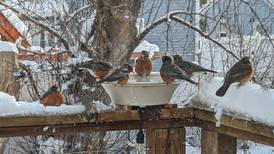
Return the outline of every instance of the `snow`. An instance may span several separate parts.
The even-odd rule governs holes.
[[[41,153],[49,154],[56,153],[63,153],[64,148],[63,150],[64,144],[65,142],[62,140],[56,139],[52,137],[47,138],[49,139],[44,140],[41,135],[37,137],[38,143],[40,145],[39,150]]]
[[[155,52],[160,51],[159,47],[157,45],[149,43],[149,42],[145,40],[141,42],[134,50],[134,52],[140,52],[144,50],[148,51],[150,53],[150,57],[151,57],[153,56]]]
[[[30,67],[31,70],[34,71],[38,70],[39,65],[40,66],[36,61],[28,60],[24,60],[20,61],[21,63],[29,67]]]
[[[94,105],[95,103],[96,109],[98,112],[106,110],[111,110],[112,108],[111,107],[106,105],[99,101],[93,101]]]
[[[36,52],[44,53],[45,52],[41,46],[31,46],[30,49],[31,51]]]
[[[263,89],[259,84],[248,83],[244,85],[240,86],[236,83],[231,84],[227,92],[223,97],[219,97],[215,95],[216,90],[223,84],[223,78],[217,77],[207,80],[202,80],[200,83],[200,88],[198,93],[195,99],[196,99],[200,102],[216,112],[215,118],[219,121],[223,112],[230,114],[237,118],[252,120],[269,125],[274,126],[274,114],[273,110],[274,106],[274,90],[270,89]]]
[[[16,101],[15,97],[9,95],[3,92],[0,92],[0,116],[6,116],[25,115],[62,115],[71,114],[82,113],[85,109],[86,108],[82,105],[64,105],[64,104],[58,107],[59,106],[51,106],[45,107],[37,101],[35,102],[30,102]]]
[[[2,41],[0,39],[0,52],[13,52],[18,53],[18,50],[15,44],[10,42]]]

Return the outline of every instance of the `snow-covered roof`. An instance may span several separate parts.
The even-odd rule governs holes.
[[[210,109],[216,112],[215,118],[219,121],[223,112],[237,118],[252,120],[269,125],[274,126],[274,111],[273,113],[274,105],[274,89],[265,89],[261,87],[261,86],[257,84],[249,83],[245,85],[239,86],[238,87],[239,83],[233,83],[229,88],[225,95],[221,97],[216,96],[216,91],[223,83],[223,78],[216,77],[206,81],[201,81],[199,91],[197,95],[194,100],[201,103],[206,106]]]
[[[0,92],[0,116],[7,116],[26,115],[62,115],[71,114],[82,113],[85,109],[86,108],[82,105],[62,105],[58,107],[56,106],[51,106],[45,107],[37,101],[35,102],[17,102],[15,98],[15,97],[9,95],[3,92]]]
[[[10,42],[2,41],[0,39],[0,52],[14,52],[18,53],[18,50],[15,44]]]
[[[28,33],[28,29],[26,25],[23,22],[23,21],[18,18],[18,16],[9,9],[5,8],[4,6],[0,5],[0,11],[9,21],[18,31],[22,36],[27,36],[27,41],[30,42],[31,42],[30,38],[30,34]]]

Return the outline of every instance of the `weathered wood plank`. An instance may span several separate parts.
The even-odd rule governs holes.
[[[201,139],[201,154],[218,154],[218,142],[217,137],[218,139],[218,134],[215,132],[204,130],[202,130]]]
[[[214,132],[205,130],[202,130],[201,150],[201,154],[236,154],[237,152],[237,138]]]
[[[7,127],[1,128],[0,126],[0,137],[17,136],[35,136],[40,135],[61,134],[70,133],[81,132],[102,131],[128,130],[130,130],[139,129],[140,125],[139,121],[119,121],[121,122],[115,121],[117,122],[105,122],[101,123],[97,122],[87,123],[63,124],[52,125],[44,124],[46,125],[29,126]],[[181,120],[150,120],[148,121],[144,121],[144,125],[143,128],[145,129],[152,128],[150,129],[159,128],[174,128],[183,127],[185,124],[185,122]],[[47,127],[46,131],[45,127]]]
[[[234,119],[233,117],[225,115],[222,115],[221,122],[222,125],[225,126],[252,133],[264,136],[268,136],[269,137],[274,138],[274,134],[273,132],[274,128],[273,126],[269,126],[253,121],[244,120],[240,119]],[[215,113],[208,111],[196,109],[192,109],[194,110],[195,118],[206,121],[213,122],[215,123],[216,121],[215,117]]]
[[[151,122],[151,120],[155,123],[160,120],[159,124],[154,125],[150,124],[148,128],[174,128],[188,126],[197,126],[201,127],[205,129],[239,138],[254,141],[259,143],[266,144],[274,146],[274,132],[273,134],[274,127],[265,125],[251,121],[242,120],[238,119],[234,119],[229,116],[222,116],[221,123],[221,127],[215,127],[215,114],[211,112],[197,109],[193,108],[186,108],[182,109],[180,108],[174,109],[170,109],[162,109],[158,116],[152,115],[151,117],[147,116],[145,123]],[[116,111],[99,113],[94,115],[94,119],[91,120],[91,124],[87,124],[87,122],[80,114],[70,115],[48,116],[36,116],[14,117],[0,117],[0,133],[7,136],[7,134],[1,132],[2,130],[6,130],[6,133],[13,133],[9,130],[17,131],[17,133],[10,134],[12,136],[24,135],[24,131],[28,131],[30,135],[33,129],[42,127],[47,125],[51,125],[55,127],[64,129],[66,133],[67,132],[78,130],[81,131],[93,131],[97,129],[91,129],[88,127],[102,127],[102,130],[117,130],[138,129],[139,125],[133,123],[138,122],[140,117],[138,111]],[[124,122],[133,122],[128,125],[118,125]],[[113,129],[108,127],[107,124],[112,124],[116,125]],[[34,133],[43,135],[43,132],[38,131]],[[77,127],[74,126],[75,123]],[[28,127],[21,127],[26,126]]]
[[[63,124],[67,124],[80,123],[87,122],[87,121],[83,119],[81,114],[73,114],[71,115],[60,115],[42,116],[35,116],[17,117],[1,117],[0,120],[0,127],[8,127],[25,126],[42,125],[46,125]]]

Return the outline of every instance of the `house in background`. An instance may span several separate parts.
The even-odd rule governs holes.
[[[28,36],[28,30],[24,23],[10,10],[0,5],[0,39],[1,41],[5,41],[13,43],[17,43],[17,41],[21,41],[21,45],[25,48],[28,48],[30,45],[31,40],[30,39]],[[22,39],[22,40],[19,39],[23,38]]]

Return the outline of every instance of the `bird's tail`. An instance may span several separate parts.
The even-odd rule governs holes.
[[[224,84],[216,91],[216,95],[221,97],[224,96],[230,85],[231,84]]]
[[[193,84],[199,85],[197,84],[200,84],[191,79],[186,77],[181,78],[183,79]]]
[[[200,69],[200,71],[206,72],[217,73],[219,73],[213,70],[211,70],[204,68]]]

